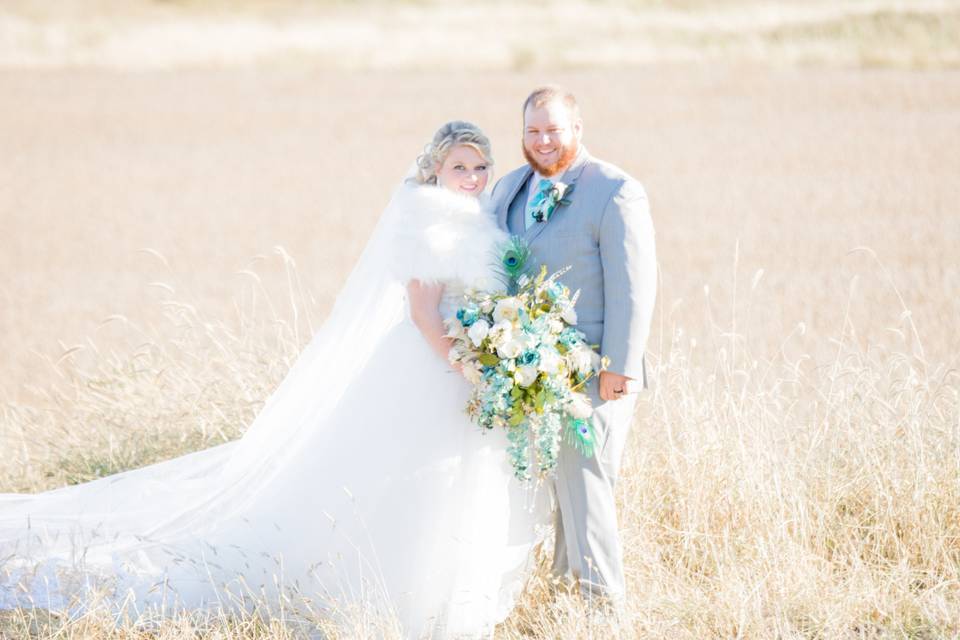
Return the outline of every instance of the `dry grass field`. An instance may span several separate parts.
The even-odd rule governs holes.
[[[960,73],[947,69],[777,67],[727,60],[709,64],[676,62],[581,69],[415,69],[350,71],[298,65],[126,70],[56,65],[0,69],[0,441],[0,491],[39,491],[116,472],[239,436],[318,326],[396,182],[437,126],[452,117],[473,120],[490,132],[500,173],[519,165],[519,106],[530,88],[547,80],[565,83],[582,99],[588,149],[640,178],[650,193],[662,283],[650,344],[654,386],[640,401],[618,493],[630,591],[630,619],[618,629],[592,626],[580,602],[548,589],[540,572],[498,638],[960,638],[960,172]],[[125,638],[288,638],[300,633],[277,620],[184,619],[165,622],[149,634],[93,616],[72,620],[24,614],[0,619],[0,637]],[[379,637],[361,626],[330,637]],[[20,2],[23,16],[43,3]]]

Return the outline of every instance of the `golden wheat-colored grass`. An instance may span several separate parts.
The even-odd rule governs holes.
[[[285,71],[122,74],[9,72],[0,77],[2,93],[19,99],[0,102],[0,129],[8,170],[0,174],[0,214],[6,234],[0,258],[2,389],[0,491],[38,491],[95,477],[238,437],[320,322],[395,180],[439,123],[454,116],[475,120],[492,134],[500,172],[517,165],[518,106],[531,86],[546,79],[562,80],[582,96],[590,151],[625,167],[648,186],[656,227],[662,281],[650,347],[655,386],[642,399],[626,453],[618,495],[630,593],[628,618],[618,627],[594,620],[584,604],[546,581],[547,557],[497,638],[940,638],[960,636],[960,383],[957,372],[960,221],[960,75],[948,72],[844,71],[672,66],[618,72],[345,74]],[[146,638],[287,638],[304,632],[283,620],[215,616],[159,621]],[[24,612],[4,617],[2,632],[14,637],[140,638],[146,631],[94,615],[72,620]],[[376,611],[331,637],[381,637]]]

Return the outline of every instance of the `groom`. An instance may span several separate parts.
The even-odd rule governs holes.
[[[567,266],[572,267],[560,280],[573,291],[581,290],[576,309],[579,329],[610,358],[609,370],[600,373],[599,382],[588,387],[595,410],[597,441],[594,457],[587,458],[571,447],[562,447],[558,462],[555,490],[558,501],[553,573],[558,576],[574,575],[584,596],[601,595],[616,604],[623,602],[625,587],[621,544],[618,534],[614,491],[638,390],[647,386],[644,355],[656,292],[657,272],[653,229],[647,197],[641,184],[617,167],[592,157],[581,143],[583,126],[575,96],[561,87],[546,86],[533,91],[523,105],[523,152],[528,164],[506,175],[493,187],[492,200],[501,228],[526,239],[532,253],[530,264],[536,268],[545,263],[550,273]]]

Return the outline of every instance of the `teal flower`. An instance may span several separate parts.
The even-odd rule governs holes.
[[[582,339],[579,331],[571,327],[567,327],[559,334],[558,341],[566,347],[570,348],[582,342]]]
[[[540,361],[540,356],[538,350],[527,350],[518,356],[517,362],[519,366],[537,366]]]
[[[468,328],[474,324],[478,320],[480,311],[478,307],[474,304],[469,304],[464,307],[459,308],[456,313],[456,317],[463,327]]]

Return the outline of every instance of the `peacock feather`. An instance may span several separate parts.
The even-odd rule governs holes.
[[[512,236],[498,247],[500,258],[497,268],[498,275],[507,288],[508,293],[512,295],[517,292],[519,278],[526,273],[531,252],[527,243],[522,237]]]
[[[567,443],[577,449],[583,456],[588,457],[593,456],[595,451],[596,437],[592,418],[588,419],[573,419],[568,422],[565,432]]]

